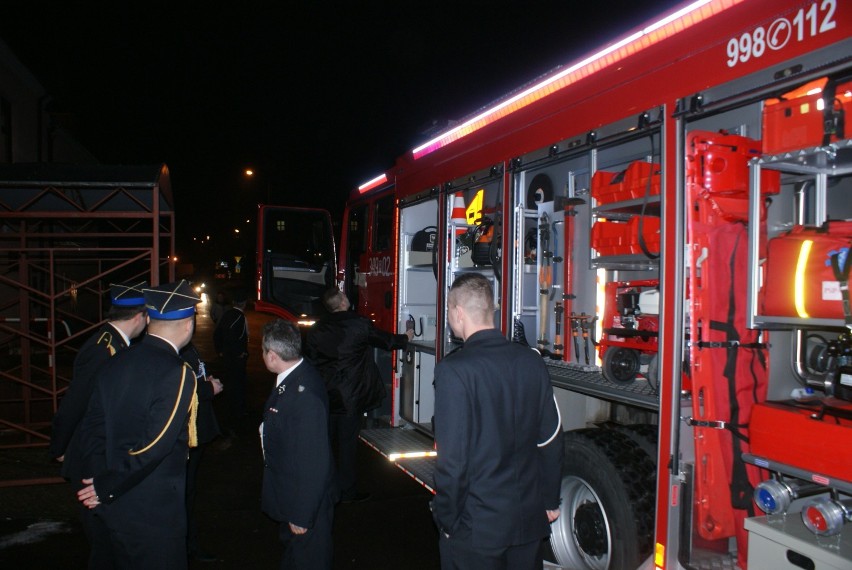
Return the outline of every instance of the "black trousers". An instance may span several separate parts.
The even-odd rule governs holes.
[[[185,536],[172,537],[164,536],[144,536],[134,533],[111,532],[116,556],[117,567],[123,570],[186,570],[188,565]]]
[[[191,556],[200,550],[199,546],[197,518],[194,514],[194,509],[196,500],[197,480],[197,474],[202,455],[206,444],[199,444],[197,447],[189,449],[188,456],[186,486],[187,530],[187,552]]]
[[[300,535],[293,534],[290,530],[288,522],[280,522],[279,537],[285,549],[280,565],[280,570],[330,570],[332,566],[333,553],[332,530],[334,507],[332,498],[327,494],[319,508],[314,526],[305,533]]]
[[[235,430],[240,423],[241,419],[247,413],[246,402],[246,367],[247,357],[235,356],[226,354],[222,359],[223,373],[222,382],[225,387],[224,392],[229,404],[230,420],[230,429]]]
[[[357,481],[356,468],[356,457],[361,417],[356,415],[344,415],[330,414],[332,448],[334,452],[337,472],[337,483],[341,498],[345,500],[352,497],[357,491],[356,486]]]
[[[112,542],[109,530],[102,519],[91,510],[77,500],[76,492],[83,487],[81,482],[72,486],[80,520],[90,546],[88,565],[88,570],[114,570],[118,568],[112,549]]]
[[[441,533],[439,541],[439,551],[442,570],[541,570],[543,566],[543,560],[541,552],[542,540],[537,540],[525,544],[496,548],[486,548],[472,546],[470,534],[462,537],[455,536],[448,538]]]

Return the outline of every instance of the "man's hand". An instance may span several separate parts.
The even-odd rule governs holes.
[[[292,523],[288,523],[289,525],[290,530],[293,534],[300,535],[304,534],[308,531],[307,530],[306,528],[300,527]]]
[[[212,384],[213,388],[214,396],[220,393],[223,389],[223,384],[219,379],[212,376],[206,376],[206,380]]]
[[[93,478],[82,479],[83,484],[87,486],[77,492],[78,500],[90,509],[94,508],[100,504],[100,502],[95,490],[93,483]]]
[[[64,460],[64,453],[63,455],[55,458],[56,461],[60,463],[62,463]]]
[[[559,516],[560,512],[559,508],[554,510],[547,510],[546,512],[548,520],[549,523],[553,523]]]

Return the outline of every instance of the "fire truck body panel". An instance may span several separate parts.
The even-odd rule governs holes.
[[[720,134],[718,145],[761,140],[766,102],[819,77],[850,74],[852,3],[843,1],[726,0],[687,5],[668,24],[638,28],[628,39],[518,91],[398,159],[378,186],[353,193],[344,224],[339,280],[360,311],[400,333],[412,325],[417,336],[396,358],[387,413],[393,429],[363,431],[363,439],[430,489],[434,365],[460,344],[446,324],[446,292],[456,275],[475,270],[495,284],[496,324],[508,337],[538,347],[547,361],[571,451],[563,476],[563,516],[553,525],[553,551],[559,561],[571,568],[668,568],[758,566],[746,552],[750,539],[743,523],[755,506],[740,492],[771,476],[780,480],[808,476],[807,465],[778,466],[771,458],[753,457],[747,446],[748,420],[753,405],[764,400],[788,400],[792,389],[804,384],[838,394],[825,381],[838,364],[825,355],[843,344],[844,320],[761,315],[760,295],[772,294],[762,279],[768,241],[797,225],[819,226],[828,219],[852,218],[849,133],[827,141],[803,141],[799,155],[751,156],[739,146],[728,154],[691,148],[694,133]],[[397,206],[383,221],[392,228],[389,241],[380,242],[361,226],[347,243],[350,216],[390,198]],[[707,161],[711,180],[735,160],[734,189],[698,180],[690,161]],[[823,482],[822,493],[843,504],[852,473],[831,475],[842,483]],[[636,283],[654,289],[657,313],[650,313],[622,283]],[[841,531],[835,558],[852,557],[852,530]],[[649,349],[623,342],[623,338],[655,338]],[[832,428],[833,437],[850,438],[849,430]],[[796,512],[784,524],[799,524]],[[376,226],[363,212],[358,220]]]

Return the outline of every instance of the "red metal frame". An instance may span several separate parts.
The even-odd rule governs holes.
[[[9,230],[0,235],[0,298],[5,299],[0,308],[0,357],[5,361],[0,372],[0,424],[6,428],[0,442],[0,448],[47,446],[51,419],[71,379],[71,364],[82,341],[103,322],[108,300],[110,282],[144,278],[156,286],[162,278],[174,280],[174,216],[168,170],[166,165],[147,167],[74,166],[45,164],[17,164],[0,166],[0,223]]]

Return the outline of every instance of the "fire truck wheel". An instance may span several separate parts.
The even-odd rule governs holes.
[[[604,354],[602,369],[603,374],[606,379],[617,384],[628,384],[634,381],[640,368],[640,361],[637,351],[620,347],[609,347]]]
[[[551,547],[559,565],[577,570],[613,570],[634,569],[651,553],[653,540],[654,492],[655,471],[653,463],[632,439],[617,431],[593,428],[566,432],[564,441],[565,451],[561,492],[561,515],[551,526]]]
[[[642,450],[646,453],[656,466],[658,442],[658,426],[651,424],[633,424],[629,425],[613,424],[608,424],[609,427],[625,435],[629,438]]]

